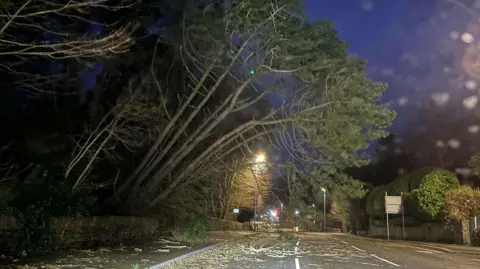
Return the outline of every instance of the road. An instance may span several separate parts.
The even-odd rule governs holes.
[[[300,268],[357,268],[361,269],[366,268],[394,268],[427,269],[456,268],[468,269],[479,268],[480,260],[480,256],[476,255],[462,255],[446,253],[425,248],[406,245],[399,242],[380,240],[373,240],[365,238],[343,235],[305,235],[300,237],[300,242],[299,246],[312,252],[301,259],[304,265]]]
[[[297,249],[301,254],[297,255],[289,259],[281,260],[273,258],[269,258],[260,268],[273,269],[281,268],[304,269],[355,269],[388,268],[429,269],[455,268],[468,269],[480,268],[480,255],[466,255],[452,254],[403,244],[399,242],[380,240],[375,240],[364,238],[338,234],[300,234]]]
[[[164,268],[177,269],[191,268],[204,269],[242,269],[246,268],[255,269],[367,269],[376,268],[383,269],[396,268],[419,269],[449,269],[453,268],[470,269],[480,269],[480,253],[474,255],[454,253],[448,253],[419,245],[414,245],[397,241],[391,241],[351,236],[352,235],[320,233],[300,233],[297,238],[290,239],[286,241],[279,238],[277,233],[264,233],[240,240],[229,240],[227,244],[195,256],[181,263],[173,264]]]
[[[250,268],[275,269],[356,269],[389,268],[428,269],[449,269],[453,268],[470,269],[476,269],[480,268],[480,255],[463,255],[446,253],[416,246],[407,245],[400,242],[364,238],[338,234],[305,233],[300,235],[295,247],[298,254],[281,258],[270,255],[263,255],[258,257],[255,265]],[[229,269],[233,269],[237,267],[230,266]]]

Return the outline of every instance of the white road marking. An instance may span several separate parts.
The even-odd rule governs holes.
[[[348,243],[344,241],[340,240],[341,242],[348,245]]]
[[[300,269],[300,266],[298,257],[299,256],[295,257],[295,269]],[[299,251],[298,250],[298,246],[300,242],[300,239],[298,239],[298,240],[295,247],[295,252]]]
[[[359,251],[364,252],[365,252],[365,251],[359,248],[352,245],[351,246],[351,247]]]
[[[298,258],[295,258],[295,269],[300,269],[300,266]]]
[[[383,261],[392,265],[397,266],[395,267],[399,267],[401,266],[397,264],[390,261],[377,256],[373,254],[370,254],[371,256]]]

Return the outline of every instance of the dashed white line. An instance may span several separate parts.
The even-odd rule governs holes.
[[[300,269],[299,259],[297,258],[295,258],[295,269]]]
[[[349,245],[348,243],[342,240],[339,240],[343,243]]]
[[[370,254],[371,256],[383,261],[389,264],[393,265],[397,267],[399,267],[401,266],[397,264],[390,261],[377,256],[373,254]]]
[[[295,269],[300,269],[300,266],[298,257],[295,257]],[[298,250],[298,246],[300,242],[300,239],[298,239],[298,240],[295,247],[295,252],[299,251]]]
[[[359,251],[364,252],[365,252],[365,251],[359,248],[352,245],[351,246],[351,247]]]

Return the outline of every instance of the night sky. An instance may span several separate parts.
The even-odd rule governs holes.
[[[403,0],[399,1],[387,0],[305,0],[305,11],[312,20],[324,19],[332,21],[340,37],[349,44],[349,53],[360,56],[368,61],[369,74],[373,79],[387,82],[390,86],[381,101],[390,102],[399,114],[391,131],[393,132],[404,129],[404,122],[409,108],[427,99],[436,99],[440,95],[456,95],[459,102],[465,98],[464,93],[453,93],[452,88],[464,86],[468,78],[458,66],[466,46],[459,38],[452,35],[475,31],[480,28],[477,21],[473,24],[474,20],[459,0],[456,4],[449,0]],[[480,1],[464,1],[473,8],[473,12],[480,11]],[[456,112],[463,113],[461,105]],[[456,100],[454,96],[449,100]]]

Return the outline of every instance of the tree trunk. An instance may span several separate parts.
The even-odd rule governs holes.
[[[461,221],[462,232],[463,244],[466,245],[470,245],[471,241],[470,239],[469,224],[469,220],[467,219]]]

